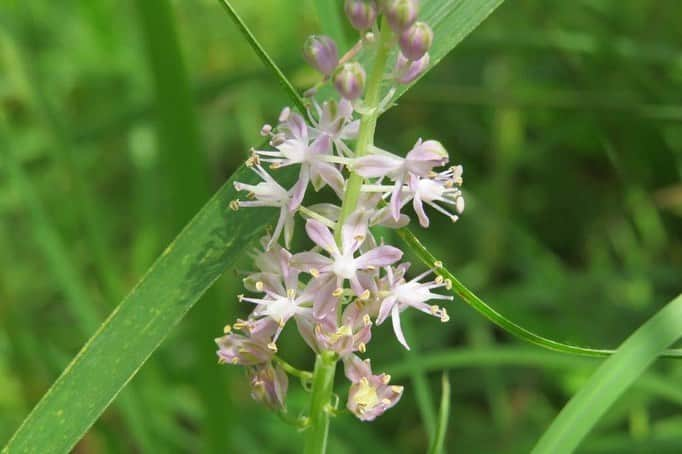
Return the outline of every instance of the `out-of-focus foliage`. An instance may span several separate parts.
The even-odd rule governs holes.
[[[613,347],[679,291],[682,272],[682,110],[679,94],[682,83],[682,4],[675,0],[582,0],[571,2],[527,0],[506,3],[379,121],[378,146],[407,152],[418,136],[439,138],[465,168],[468,208],[460,222],[454,226],[441,219],[422,238],[456,275],[504,314],[545,335],[583,345]],[[28,180],[28,187],[9,174],[5,155],[0,153],[0,442],[4,443],[84,341],[89,318],[102,319],[142,275],[178,230],[176,195],[183,192],[155,138],[152,80],[135,2],[107,0],[23,1],[0,2],[0,107],[8,128],[7,144]],[[296,452],[301,444],[290,427],[251,401],[241,373],[205,360],[224,324],[243,312],[234,295],[241,292],[237,273],[232,269],[199,305],[214,310],[212,319],[193,311],[133,380],[134,402],[143,419],[135,422],[122,404],[110,408],[77,447],[78,452],[133,452],[151,444],[157,452]],[[216,1],[171,2],[179,40],[195,98],[208,185],[213,192],[259,142],[260,124],[273,120],[288,99],[276,81],[253,54]],[[579,360],[574,367],[496,365],[494,360],[451,371],[452,401],[446,445],[454,452],[526,452],[592,369]],[[659,390],[680,383],[682,365],[670,360],[657,363],[659,393],[654,386],[636,388],[619,401],[583,446],[584,452],[626,452],[644,448],[658,452],[679,452],[682,442],[679,397]],[[406,357],[387,327],[375,330],[372,352],[377,369],[449,349],[490,351],[517,343],[456,301],[448,325],[415,314],[411,321],[411,342],[420,353]],[[306,34],[320,31],[314,2],[241,0],[232,2],[263,44],[300,89],[316,77],[302,62],[299,48]],[[331,452],[424,452],[428,444],[410,376],[400,376],[407,388],[402,403],[373,424],[363,424],[344,414],[332,421]],[[284,337],[280,349],[291,363],[311,368],[307,347]],[[295,411],[303,407],[305,392],[293,385],[288,405]],[[428,383],[437,396],[441,374],[428,373]],[[225,428],[217,438],[207,427]],[[219,405],[207,405],[206,396],[214,396]]]

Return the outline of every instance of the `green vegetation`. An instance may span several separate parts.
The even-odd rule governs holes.
[[[255,181],[243,164],[263,122],[274,122],[283,105],[299,106],[298,93],[317,79],[299,55],[306,34],[326,32],[347,48],[355,36],[332,1],[265,1],[69,0],[62,2],[8,2],[0,3],[0,442],[10,452],[78,452],[301,452],[304,436],[289,424],[308,409],[308,392],[292,380],[288,400],[290,421],[284,421],[249,399],[248,380],[238,371],[216,365],[214,337],[249,308],[236,300],[248,251],[274,220],[274,211],[240,210],[237,216],[227,205],[237,196],[231,181]],[[378,118],[376,145],[407,152],[414,137],[439,138],[465,170],[467,208],[457,225],[435,216],[428,232],[416,226],[397,232],[416,268],[442,261],[438,273],[454,283],[449,323],[405,313],[403,323],[413,350],[405,352],[386,327],[373,333],[372,362],[407,389],[401,403],[373,423],[362,423],[343,411],[332,422],[327,452],[570,452],[679,452],[682,447],[681,353],[672,345],[682,334],[679,297],[682,279],[682,108],[678,104],[682,72],[682,41],[676,28],[682,5],[674,1],[503,2],[499,0],[423,0],[423,15],[438,37],[432,50],[433,70],[402,93],[397,105]],[[314,368],[307,346],[284,331],[280,346],[287,362],[306,371]]]

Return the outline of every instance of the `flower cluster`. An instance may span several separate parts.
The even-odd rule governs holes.
[[[367,79],[362,65],[354,59],[361,53],[372,51],[379,28],[377,20],[381,15],[397,48],[393,70],[380,80],[390,80],[391,85],[410,83],[426,70],[433,33],[428,25],[419,21],[417,0],[345,0],[345,11],[352,25],[361,32],[361,40],[341,58],[332,38],[312,35],[303,47],[306,60],[323,75],[321,83],[332,83],[341,99],[319,102],[311,98],[307,112],[297,113],[286,107],[281,113],[276,126],[264,125],[260,134],[269,138],[269,149],[253,149],[247,164],[261,180],[258,184],[235,183],[236,190],[247,192],[246,200],[234,200],[230,206],[235,210],[245,207],[272,207],[280,210],[277,225],[253,255],[254,270],[243,279],[248,294],[238,298],[254,307],[247,319],[227,326],[223,337],[217,338],[219,362],[246,366],[250,378],[253,397],[274,409],[283,410],[289,380],[278,355],[277,341],[285,326],[291,321],[314,353],[331,352],[343,365],[350,384],[347,408],[361,420],[371,421],[396,404],[404,388],[390,384],[390,375],[373,373],[368,359],[359,357],[366,354],[374,326],[382,324],[390,317],[397,340],[409,350],[399,316],[411,307],[445,322],[449,320],[446,309],[433,302],[452,299],[435,291],[451,284],[428,271],[411,278],[406,277],[410,264],[401,261],[404,252],[374,236],[373,227],[401,228],[409,223],[412,210],[423,228],[430,223],[425,204],[455,222],[464,209],[461,166],[446,167],[450,157],[440,141],[419,139],[403,157],[368,144],[361,151],[358,138],[367,116],[376,115],[362,99]],[[304,251],[290,251],[297,213],[303,219],[304,231],[314,247]],[[329,187],[339,201],[305,206],[306,193]],[[286,166],[297,166],[298,178],[291,188],[282,187],[271,174]],[[390,102],[391,89],[382,103]]]

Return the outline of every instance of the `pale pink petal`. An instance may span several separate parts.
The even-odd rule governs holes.
[[[367,361],[363,361],[358,355],[353,354],[343,359],[345,376],[353,383],[359,382],[364,377],[369,377],[372,373],[370,363]]]
[[[377,325],[382,324],[391,313],[392,309],[396,304],[396,296],[389,296],[382,301],[376,320]]]
[[[300,169],[299,177],[296,183],[291,191],[291,198],[288,204],[288,208],[292,211],[295,211],[300,205],[305,195],[306,190],[310,179],[310,170],[308,165],[302,165]]]
[[[402,345],[408,350],[410,350],[403,333],[400,321],[400,312],[399,307],[397,304],[393,306],[391,313],[393,329],[397,338]]]
[[[342,236],[343,252],[346,253],[357,250],[366,236],[368,229],[369,212],[361,209],[356,209],[348,218],[342,229]]]
[[[422,227],[426,228],[429,226],[430,222],[425,212],[421,198],[416,192],[413,201],[413,206],[416,213],[419,219],[419,222]]]
[[[314,219],[308,219],[305,228],[310,239],[316,244],[332,254],[338,254],[339,252],[333,236],[330,231],[329,228],[320,222]]]
[[[332,164],[324,162],[318,162],[313,165],[313,184],[317,192],[322,186],[322,182],[327,184],[340,196],[342,196],[345,181],[340,171]]]
[[[309,153],[314,154],[329,154],[331,151],[332,143],[331,139],[328,135],[324,134],[315,139],[308,149]]]
[[[367,178],[380,177],[386,176],[395,172],[400,169],[403,164],[404,159],[398,156],[379,154],[374,154],[372,155],[364,156],[356,159],[352,166],[353,170],[362,176]]]
[[[395,181],[391,196],[390,204],[391,214],[394,220],[398,221],[400,217],[401,203],[401,193],[403,185],[403,177],[401,176]]]
[[[331,265],[332,261],[327,257],[315,252],[303,252],[295,254],[292,258],[291,265],[294,267],[305,272],[309,272],[313,269],[318,271],[327,266]]]
[[[372,266],[377,267],[382,267],[390,265],[401,259],[404,253],[399,249],[392,246],[384,245],[373,249],[355,259],[356,266],[361,269],[364,269]]]

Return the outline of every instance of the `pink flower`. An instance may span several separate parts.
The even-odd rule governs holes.
[[[290,192],[285,189],[259,165],[255,164],[250,167],[263,181],[255,185],[238,182],[234,182],[235,189],[239,191],[249,191],[249,198],[252,199],[247,201],[237,200],[233,202],[237,208],[242,207],[274,207],[280,209],[280,213],[276,227],[270,240],[266,248],[268,249],[276,242],[283,231],[284,233],[285,244],[288,246],[293,235],[294,221],[294,216],[297,206],[292,208],[292,196]]]
[[[292,189],[292,198],[289,208],[294,209],[299,206],[305,194],[307,186],[311,181],[316,190],[321,189],[326,183],[338,193],[343,192],[344,178],[337,168],[331,163],[324,160],[324,156],[331,154],[332,140],[328,134],[319,135],[311,141],[308,128],[302,116],[296,113],[292,113],[285,110],[282,115],[283,121],[278,128],[284,135],[285,139],[275,144],[276,151],[266,150],[253,150],[261,161],[271,163],[273,168],[283,167],[293,165],[300,165],[299,179]]]
[[[365,303],[357,300],[347,305],[339,322],[336,313],[332,312],[319,320],[311,316],[298,317],[296,320],[299,331],[304,339],[313,350],[317,352],[326,350],[336,352],[341,359],[357,351],[365,352],[367,343],[371,340],[371,331],[372,323],[366,309]]]
[[[403,252],[393,246],[380,246],[372,249],[355,258],[355,254],[363,243],[367,232],[367,212],[357,211],[349,217],[348,222],[342,227],[342,234],[341,249],[336,243],[333,236],[328,227],[314,219],[308,219],[306,226],[306,231],[310,239],[318,246],[328,253],[328,257],[313,251],[296,254],[293,259],[294,265],[316,277],[325,278],[335,276],[336,287],[341,289],[344,281],[349,279],[352,290],[358,297],[367,297],[366,288],[361,283],[363,271],[371,271],[398,261],[402,256]]]
[[[402,396],[403,386],[390,385],[390,376],[386,374],[373,375],[369,359],[362,360],[354,354],[344,359],[345,376],[352,382],[349,392],[347,407],[356,417],[363,421],[371,421],[382,414],[387,410],[395,406]]]
[[[271,360],[275,353],[275,349],[272,347],[271,340],[278,327],[277,323],[270,319],[262,319],[258,320],[250,319],[248,320],[239,320],[232,326],[229,325],[225,327],[226,334],[220,338],[216,338],[215,341],[219,348],[217,352],[220,363],[231,364],[237,364],[245,366],[250,366],[264,363]],[[243,331],[243,334],[235,332],[235,330]]]
[[[345,144],[344,140],[353,140],[357,138],[360,122],[359,120],[353,120],[353,107],[351,102],[345,99],[338,101],[332,100],[324,102],[321,107],[317,102],[314,102],[315,111],[317,115],[317,119],[309,112],[309,117],[313,125],[310,129],[315,138],[324,135],[331,139],[339,156],[348,156],[352,155],[352,150]]]
[[[353,170],[365,178],[387,177],[394,181],[390,204],[392,217],[397,222],[400,216],[401,198],[401,192],[405,183],[410,176],[426,177],[431,173],[433,168],[444,165],[448,162],[447,152],[439,141],[431,140],[423,142],[420,138],[410,152],[403,158],[388,152],[383,152],[361,157],[355,160],[352,166]]]
[[[413,175],[410,176],[409,183],[410,196],[413,198],[413,207],[419,219],[420,225],[425,228],[429,226],[430,222],[424,210],[423,203],[427,204],[448,217],[452,222],[456,222],[466,206],[459,184],[461,184],[462,166],[456,166],[444,172],[442,172],[430,178],[424,178]],[[444,208],[441,204],[449,205],[454,208],[455,213],[451,212]]]
[[[427,271],[409,281],[405,280],[404,275],[410,264],[402,264],[397,268],[386,267],[387,274],[380,285],[381,293],[385,295],[381,301],[376,321],[378,325],[382,324],[390,314],[391,315],[394,332],[398,340],[405,348],[409,349],[400,324],[400,313],[406,309],[411,307],[433,316],[439,317],[443,323],[448,321],[449,317],[445,309],[435,305],[425,304],[430,300],[452,300],[453,296],[447,296],[431,292],[431,290],[449,285],[439,277],[433,281],[425,282],[419,282],[432,271]]]

